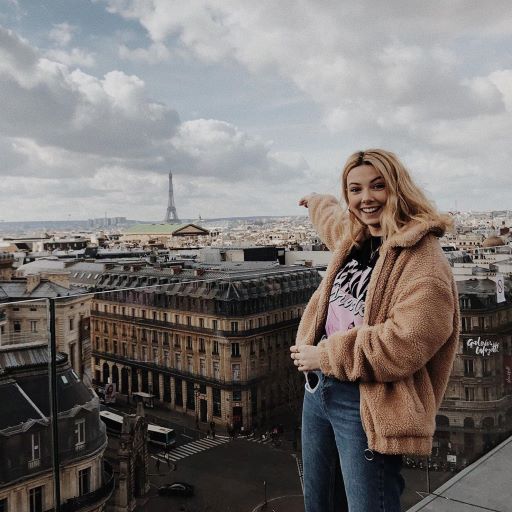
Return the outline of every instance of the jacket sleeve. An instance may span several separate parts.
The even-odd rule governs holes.
[[[337,242],[341,239],[343,232],[343,228],[345,221],[344,215],[337,199],[331,195],[326,195],[316,194],[311,197],[308,204],[308,210],[312,224],[322,240],[330,251],[333,251]]]
[[[321,347],[320,368],[324,374],[333,376],[341,380],[372,382],[389,382],[403,379],[413,374],[427,363],[452,334],[454,328],[455,298],[451,283],[437,277],[423,277],[409,283],[404,291],[391,308],[387,319],[382,323],[370,326],[359,326],[342,333],[336,333],[317,345]]]

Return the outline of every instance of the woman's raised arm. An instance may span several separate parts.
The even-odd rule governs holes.
[[[308,208],[311,221],[318,234],[329,250],[333,251],[337,243],[342,237],[346,216],[341,207],[337,198],[331,195],[326,195],[313,193],[302,197],[299,201],[299,205]]]

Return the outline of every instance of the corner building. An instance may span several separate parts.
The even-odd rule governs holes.
[[[445,460],[449,454],[457,466],[464,466],[473,461],[512,434],[512,306],[510,292],[510,280],[506,281],[506,301],[498,303],[496,295],[496,284],[492,279],[471,279],[456,282],[458,287],[462,326],[459,346],[448,386],[439,412],[436,418],[436,434],[434,440],[434,456],[438,455]]]
[[[289,346],[294,343],[299,321],[306,304],[322,278],[315,269],[296,267],[259,267],[241,263],[221,265],[221,270],[208,270],[204,268],[141,269],[135,272],[119,268],[106,273],[100,282],[100,288],[149,287],[95,294],[92,311],[93,375],[99,386],[112,381],[120,393],[129,397],[136,391],[151,393],[159,405],[194,416],[201,422],[213,422],[225,426],[251,428],[264,425],[279,413],[297,412],[302,391],[301,378],[289,356]]]
[[[48,348],[46,344],[31,344],[12,348],[0,348],[0,400],[2,407],[0,418],[0,450],[2,463],[0,467],[0,512],[43,512],[54,510],[54,476],[52,430],[50,415],[49,379],[48,370]],[[103,456],[107,443],[105,427],[99,416],[99,402],[97,396],[81,382],[75,371],[71,368],[66,354],[58,353],[56,361],[58,408],[61,512],[103,512],[114,489],[114,477],[110,466],[104,462]]]

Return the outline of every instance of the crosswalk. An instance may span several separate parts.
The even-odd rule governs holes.
[[[153,458],[158,459],[163,463],[165,463],[169,460],[174,462],[215,447],[227,443],[230,439],[216,438],[214,439],[204,438],[199,440],[193,441],[171,450],[167,453],[162,451],[153,456]]]
[[[254,437],[245,437],[241,438],[244,439],[250,442],[267,445],[272,444],[272,439],[268,436],[264,438],[262,437],[258,437],[252,436]]]

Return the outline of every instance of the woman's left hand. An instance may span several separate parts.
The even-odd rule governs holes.
[[[320,351],[319,347],[311,345],[294,345],[290,347],[291,357],[294,362],[295,366],[297,366],[299,371],[311,371],[320,369]]]

